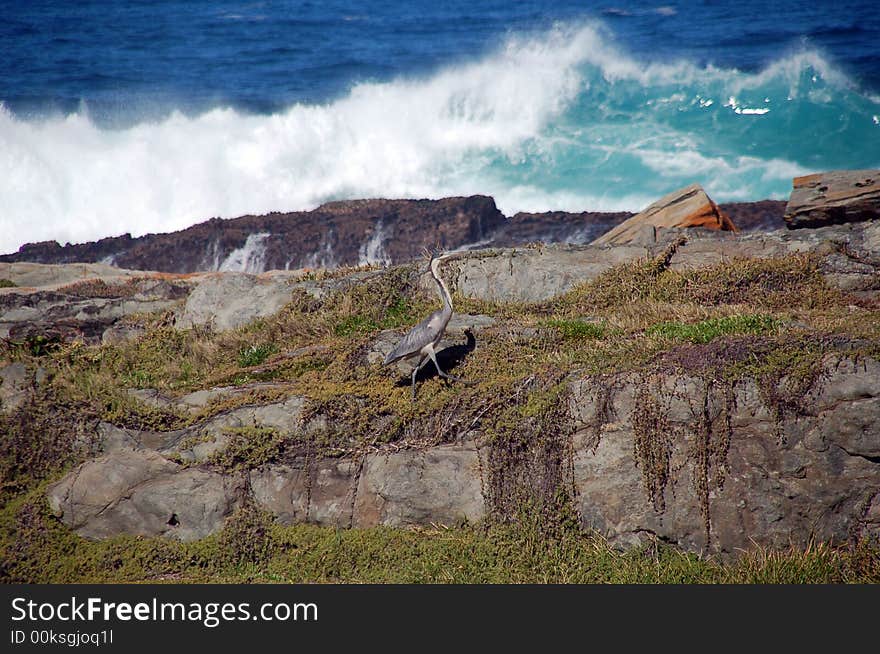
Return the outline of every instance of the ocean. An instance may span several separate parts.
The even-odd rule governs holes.
[[[698,181],[717,202],[787,198],[793,176],[827,169],[880,167],[880,15],[875,2],[840,0],[836,2],[692,1],[646,3],[551,0],[523,2],[330,1],[16,0],[0,2],[0,253],[34,241],[80,242],[113,235],[173,231],[213,217],[309,209],[329,200],[372,197],[425,198],[475,194],[493,195],[501,211],[638,210],[673,189]]]

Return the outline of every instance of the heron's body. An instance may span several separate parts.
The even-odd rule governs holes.
[[[393,350],[385,357],[383,365],[387,365],[396,361],[418,356],[418,363],[413,371],[411,384],[413,396],[415,398],[415,379],[419,371],[428,359],[432,360],[441,377],[457,381],[464,381],[441,370],[436,358],[436,348],[443,336],[453,312],[451,297],[447,288],[439,273],[439,264],[443,257],[434,256],[431,260],[430,269],[433,278],[437,284],[443,306],[432,313],[409,331]]]

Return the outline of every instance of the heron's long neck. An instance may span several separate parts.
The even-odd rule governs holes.
[[[431,266],[431,273],[438,286],[438,290],[442,301],[444,310],[451,314],[452,312],[452,305],[451,296],[445,283],[439,274],[439,262],[435,261]]]

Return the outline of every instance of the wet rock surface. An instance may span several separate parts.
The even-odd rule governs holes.
[[[300,268],[328,268],[367,264],[396,264],[418,259],[423,248],[439,245],[451,250],[466,247],[512,247],[534,242],[587,244],[633,215],[628,212],[570,212],[518,213],[507,218],[498,210],[492,198],[473,196],[435,200],[358,200],[325,204],[310,212],[275,213],[229,219],[212,219],[181,231],[133,238],[129,235],[106,238],[95,242],[62,246],[55,241],[27,244],[15,253],[0,255],[0,279],[6,278],[2,262],[29,262],[47,264],[77,264],[94,276],[125,268],[180,273],[221,270],[257,273],[269,270],[292,270]],[[720,210],[730,216],[740,230],[781,228],[785,202],[770,201],[721,204]],[[22,284],[19,274],[11,279],[22,285],[46,285],[33,276]]]

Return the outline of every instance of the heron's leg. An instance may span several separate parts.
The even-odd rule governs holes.
[[[433,347],[428,348],[428,354],[433,362],[437,370],[440,377],[454,381],[460,382],[466,384],[471,384],[476,383],[447,373],[443,371],[440,367],[435,354]]]
[[[417,375],[419,371],[427,361],[427,356],[422,356],[417,364],[414,368],[411,377],[411,387],[412,399],[415,400],[416,396],[416,389],[415,384]]]

